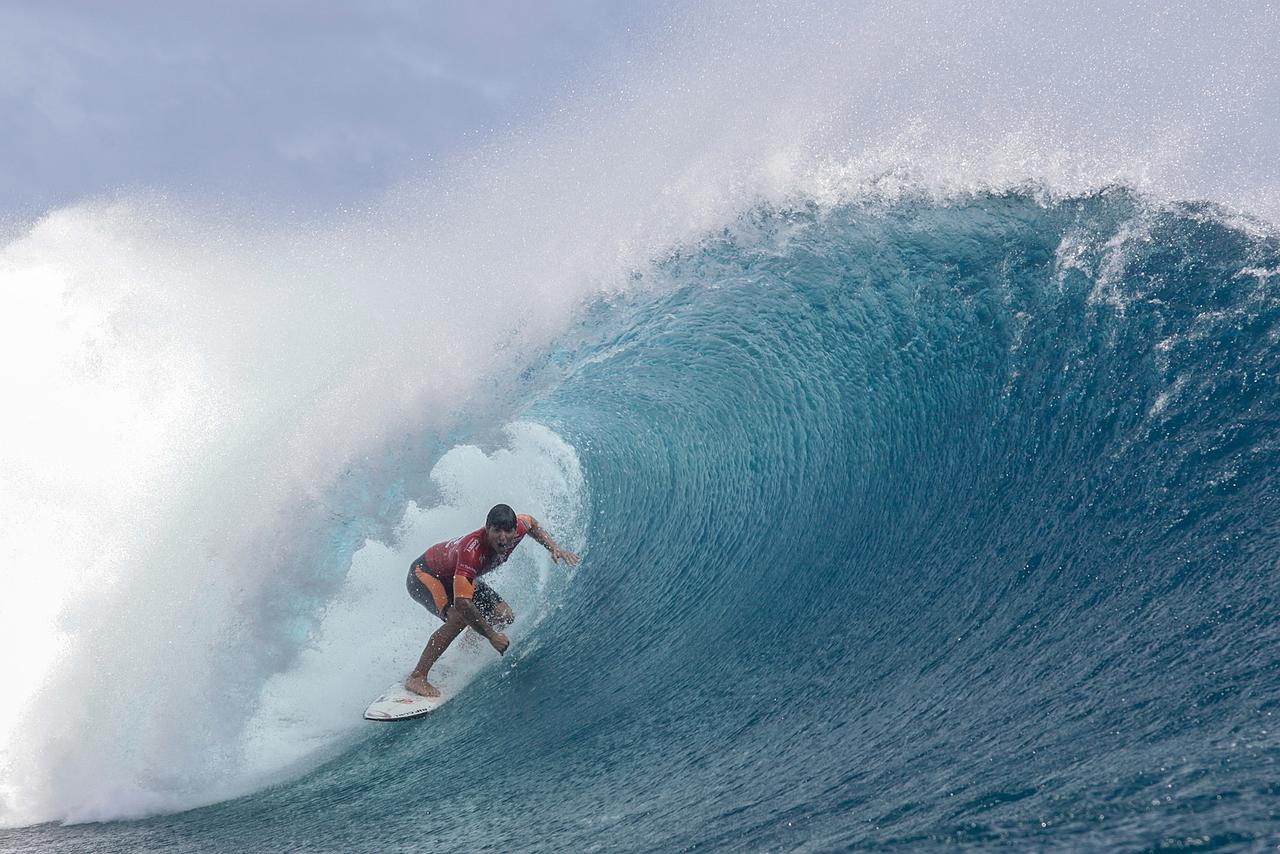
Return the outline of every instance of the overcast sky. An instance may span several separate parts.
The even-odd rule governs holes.
[[[914,137],[944,153],[966,143],[971,157],[997,157],[1021,133],[1031,151],[1007,159],[1029,176],[1054,176],[1058,160],[1098,175],[1152,172],[1175,195],[1226,200],[1274,218],[1280,206],[1275,152],[1280,119],[1280,72],[1275,48],[1280,12],[1265,0],[1233,4],[1147,0],[933,0],[888,4],[791,0],[36,0],[0,0],[0,222],[12,222],[87,197],[147,190],[206,201],[321,210],[373,201],[386,189],[558,109],[617,112],[617,128],[642,129],[658,121],[672,149],[663,179],[678,183],[707,158],[728,163],[773,162],[791,140],[826,138],[832,157]],[[624,66],[639,88],[613,87]],[[928,173],[930,162],[916,151],[906,158]]]
[[[83,197],[140,188],[192,196],[314,207],[360,202],[437,160],[478,144],[489,134],[527,120],[634,55],[662,26],[671,4],[643,4],[614,0],[496,1],[382,0],[346,3],[326,0],[48,2],[41,0],[0,0],[0,214],[27,216]]]

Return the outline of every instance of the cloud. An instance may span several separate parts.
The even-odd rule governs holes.
[[[288,204],[330,204],[376,193],[431,158],[455,153],[491,131],[528,118],[597,69],[644,27],[640,12],[621,2],[578,0],[548,4],[493,2],[475,4],[386,2],[366,3],[53,3],[23,8],[0,7],[0,157],[9,166],[0,177],[0,213],[32,213],[82,197],[139,187],[186,195],[245,196]]]

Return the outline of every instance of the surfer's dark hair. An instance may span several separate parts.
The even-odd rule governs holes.
[[[489,512],[486,519],[486,527],[498,530],[512,530],[516,528],[517,522],[515,511],[509,506],[505,504],[496,504]]]

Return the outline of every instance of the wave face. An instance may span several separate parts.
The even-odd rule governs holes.
[[[1048,200],[1023,192],[938,199],[861,199],[834,208],[761,208],[719,235],[672,255],[624,296],[597,302],[580,328],[526,375],[523,415],[571,444],[582,483],[586,562],[515,644],[525,649],[487,667],[453,703],[420,724],[370,728],[338,757],[298,780],[208,808],[128,824],[27,828],[3,838],[29,850],[165,847],[181,840],[185,850],[817,850],[945,847],[1249,847],[1275,835],[1279,623],[1273,573],[1280,556],[1276,473],[1280,455],[1280,238],[1206,205],[1157,204],[1123,190]]]

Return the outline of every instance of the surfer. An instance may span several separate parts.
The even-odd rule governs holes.
[[[507,504],[497,504],[489,511],[484,527],[469,534],[433,545],[411,565],[407,581],[410,596],[445,623],[433,633],[423,652],[416,668],[403,685],[407,690],[428,697],[440,697],[440,691],[426,680],[430,669],[457,636],[468,626],[487,639],[500,654],[505,654],[510,640],[500,632],[514,621],[514,612],[498,593],[478,578],[503,564],[526,534],[546,548],[556,564],[563,560],[569,567],[579,564],[578,555],[560,548],[532,516],[517,513]]]

